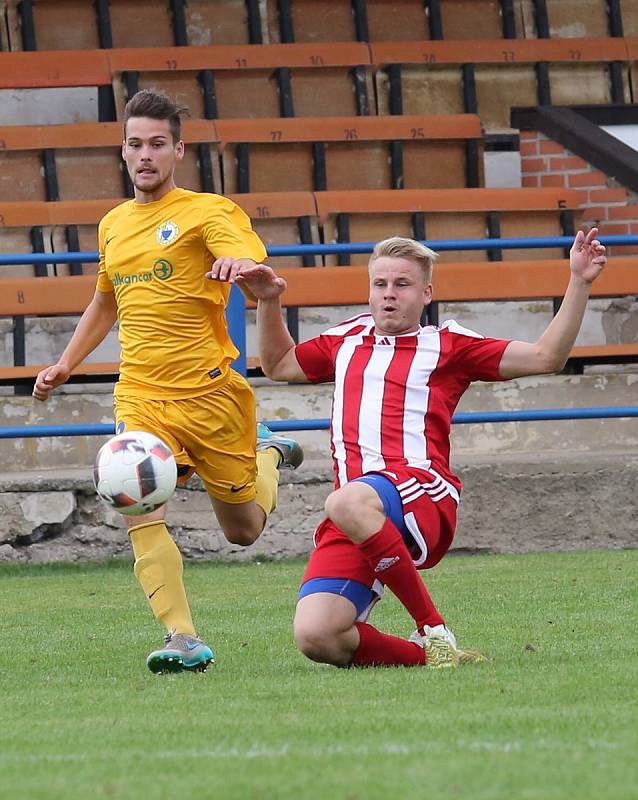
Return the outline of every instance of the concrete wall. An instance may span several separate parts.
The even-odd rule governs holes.
[[[453,466],[466,484],[454,548],[462,552],[518,552],[530,550],[638,546],[638,423],[635,418],[552,422],[456,425],[452,429]],[[97,436],[0,440],[0,561],[68,561],[129,556],[129,543],[121,517],[104,506],[95,496],[90,478],[92,462],[101,441]],[[299,432],[298,437],[306,452],[306,461],[296,473],[282,473],[279,506],[260,541],[246,550],[228,544],[216,524],[207,495],[196,478],[171,501],[169,520],[176,539],[188,559],[302,556],[312,548],[312,533],[323,515],[323,502],[331,489],[332,478],[327,431]],[[501,383],[477,383],[466,393],[458,409],[466,411],[636,404],[638,373],[530,378]],[[45,405],[26,397],[0,397],[0,426],[8,426],[112,421],[110,393],[56,395]],[[255,383],[259,419],[328,418],[332,386],[277,386],[263,379]]]
[[[472,425],[455,425],[452,430],[453,451],[457,456],[536,452],[579,453],[609,451],[638,452],[638,422],[634,419],[618,419]],[[600,375],[534,377],[499,383],[474,383],[462,399],[458,410],[466,411],[632,405],[638,396],[638,372]],[[53,394],[48,403],[43,404],[28,397],[0,397],[0,426],[19,426],[113,422],[110,392],[101,393]],[[60,438],[0,439],[0,462],[3,470],[34,470],[82,467],[88,469],[102,440],[96,437],[64,437]],[[332,389],[332,384],[291,386],[261,379],[254,382],[258,405],[258,419],[314,419],[329,417]],[[298,437],[305,449],[307,461],[324,461],[328,452],[328,433],[324,431],[299,432]]]
[[[536,341],[552,319],[552,301],[547,300],[530,302],[507,302],[441,303],[439,307],[440,320],[455,319],[465,326],[485,335],[500,338],[515,338],[525,341]],[[591,299],[577,341],[577,345],[589,345],[630,342],[638,340],[638,299],[634,297]],[[77,322],[77,317],[40,318],[26,319],[26,359],[29,364],[53,363],[68,343]],[[328,308],[300,308],[299,320],[301,341],[316,336],[335,323],[366,310],[361,306],[343,306]],[[11,319],[0,319],[0,364],[7,365],[13,364],[13,329]],[[92,361],[115,361],[119,359],[119,345],[115,328],[87,360]],[[247,357],[258,355],[254,311],[247,311]]]

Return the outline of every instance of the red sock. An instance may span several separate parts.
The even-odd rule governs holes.
[[[369,624],[356,622],[356,626],[360,636],[360,642],[350,664],[354,666],[413,666],[424,665],[426,661],[424,649],[418,645],[398,637],[383,633]]]
[[[391,589],[415,621],[418,629],[423,632],[423,625],[436,626],[445,622],[437,610],[416,568],[400,533],[394,524],[388,519],[379,531],[357,546],[381,581]]]

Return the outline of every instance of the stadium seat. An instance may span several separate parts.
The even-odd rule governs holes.
[[[272,1],[268,3],[268,28],[270,41],[292,42],[335,41],[379,41],[434,38],[458,39],[477,38],[494,38],[501,36],[505,25],[514,26],[514,13],[510,3],[499,0],[448,0],[425,3],[421,0],[399,0],[395,3],[383,0],[290,0],[284,3]]]
[[[215,44],[245,44],[262,42],[262,26],[258,0],[187,0],[110,0],[106,2],[87,2],[83,0],[8,0],[6,17],[11,31],[11,50],[65,50],[122,47],[138,47],[203,46]]]
[[[113,81],[119,112],[128,97],[140,88],[160,87],[189,107],[193,117],[212,118],[367,115],[375,110],[368,45],[355,43],[318,43],[313,44],[261,45],[222,45],[210,47],[127,48],[123,49],[0,53],[0,88],[21,88],[79,86],[110,87]]]
[[[572,232],[574,210],[578,208],[578,193],[572,190],[536,189],[480,189],[448,189],[352,192],[316,192],[315,196],[324,242],[375,241],[393,235],[398,235],[431,240],[460,239],[482,239],[488,236],[556,236]],[[456,261],[481,261],[487,258],[498,259],[502,256],[498,251],[469,250],[453,254]],[[526,259],[538,257],[538,252],[523,249],[510,252],[508,259]],[[352,255],[350,259],[341,256],[341,263],[363,264],[367,262],[367,256]],[[545,257],[562,256],[561,251],[542,251]]]
[[[97,225],[104,214],[124,199],[122,197],[96,200],[41,202],[0,202],[0,221],[3,227],[0,253],[57,252],[72,250],[97,251]],[[315,199],[311,192],[278,192],[229,195],[251,217],[254,228],[266,244],[310,244],[319,242]],[[30,266],[3,267],[0,278],[18,275],[34,276],[34,269]],[[68,228],[77,231],[77,246],[69,247]],[[290,264],[290,259],[270,259],[273,265]],[[37,237],[33,246],[34,230],[41,232],[44,242],[41,246]],[[308,267],[315,264],[315,258],[310,256],[303,260]],[[59,275],[72,271],[63,266],[55,270]],[[86,271],[95,271],[95,266],[86,265]],[[39,273],[48,274],[46,268]]]
[[[512,261],[472,263],[439,263],[435,268],[436,298],[443,302],[460,302],[526,300],[541,300],[563,292],[570,269],[566,260],[536,260],[530,261]],[[31,316],[54,316],[81,313],[91,299],[94,289],[95,277],[90,275],[72,277],[14,278],[3,280],[3,290],[0,294],[0,317],[12,317],[16,320]],[[282,298],[283,304],[287,310],[305,307],[366,304],[368,295],[368,275],[366,266],[338,266],[312,269],[285,268],[280,271],[287,279],[288,287]],[[581,371],[584,364],[626,363],[638,360],[638,345],[634,342],[577,346],[572,350],[568,371]],[[609,297],[638,294],[638,279],[633,260],[628,257],[613,260],[593,287],[592,297]],[[74,382],[113,381],[118,371],[118,363],[80,364],[73,377]],[[1,366],[0,371],[0,385],[28,387],[43,365]],[[255,304],[248,302],[249,309]]]
[[[548,36],[553,38],[606,37],[609,33],[609,3],[603,0],[550,0],[543,0],[546,9]],[[525,27],[540,36],[546,35],[543,30],[539,32],[537,22],[530,6],[524,3],[521,6],[521,13]],[[624,17],[625,9],[633,3],[624,1],[622,11]]]
[[[422,188],[476,186],[481,182],[480,146],[481,130],[478,117],[470,115],[401,117],[306,118],[255,120],[219,120],[216,124],[223,160],[224,190],[229,192],[292,191],[359,189]]]
[[[320,242],[317,223],[316,204],[313,194],[309,192],[272,192],[270,193],[232,194],[227,195],[233,200],[251,217],[253,227],[266,245],[309,244]],[[269,258],[267,262],[275,268],[291,264],[291,258]],[[306,256],[303,260],[305,266],[315,266],[315,256]],[[301,260],[296,256],[296,264]]]
[[[89,86],[111,86],[111,71],[109,62],[108,51],[79,50],[56,52],[0,52],[0,89],[20,89]]]
[[[0,141],[4,143],[0,153],[0,201],[19,200],[74,200],[133,196],[121,157],[122,127],[120,123],[89,123],[48,126],[8,126],[0,129]],[[198,191],[221,192],[221,177],[215,144],[216,138],[214,123],[201,120],[185,120],[184,135],[187,141],[185,156],[177,170],[178,181],[183,187]]]
[[[365,3],[353,3],[349,0],[288,0],[288,2],[275,2],[271,0],[267,5],[267,25],[269,41],[285,43],[300,42],[338,42],[357,41],[357,17]]]
[[[217,47],[113,50],[110,54],[110,63],[113,76],[122,75],[128,95],[139,88],[160,86],[189,105],[194,116],[215,118],[298,116],[354,115],[370,113],[371,78],[365,67],[369,62],[369,52],[366,44],[318,43],[236,47],[223,45]]]
[[[0,219],[2,224],[1,252],[14,253],[77,251],[97,251],[97,223],[105,213],[120,202],[121,198],[96,200],[45,202],[12,202],[0,203]],[[96,264],[89,263],[84,265],[75,265],[75,270],[62,264],[48,271],[46,266],[10,266],[1,268],[0,279],[17,275],[25,276],[55,274],[62,275],[80,271],[94,272],[98,269]]]
[[[487,131],[510,130],[509,115],[511,107],[554,104],[630,102],[627,44],[623,38],[609,38],[570,40],[514,40],[432,41],[371,44],[371,55],[375,68],[379,113],[425,114],[436,108],[438,113],[478,113]]]

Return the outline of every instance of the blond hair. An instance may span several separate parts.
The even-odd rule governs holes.
[[[426,283],[431,283],[433,266],[438,256],[436,252],[416,240],[403,237],[395,236],[378,242],[374,248],[369,261],[369,269],[371,269],[373,262],[382,257],[401,258],[415,262],[422,270]]]

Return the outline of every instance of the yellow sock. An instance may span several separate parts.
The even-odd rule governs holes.
[[[169,533],[163,520],[141,524],[129,529],[135,559],[134,572],[146,595],[156,618],[162,622],[168,630],[194,635],[195,632],[183,582],[183,563],[181,553]]]
[[[257,475],[255,487],[256,489],[256,503],[264,512],[267,516],[274,511],[277,505],[278,486],[279,478],[279,465],[281,460],[281,456],[278,450],[274,448],[267,448],[257,453]]]

